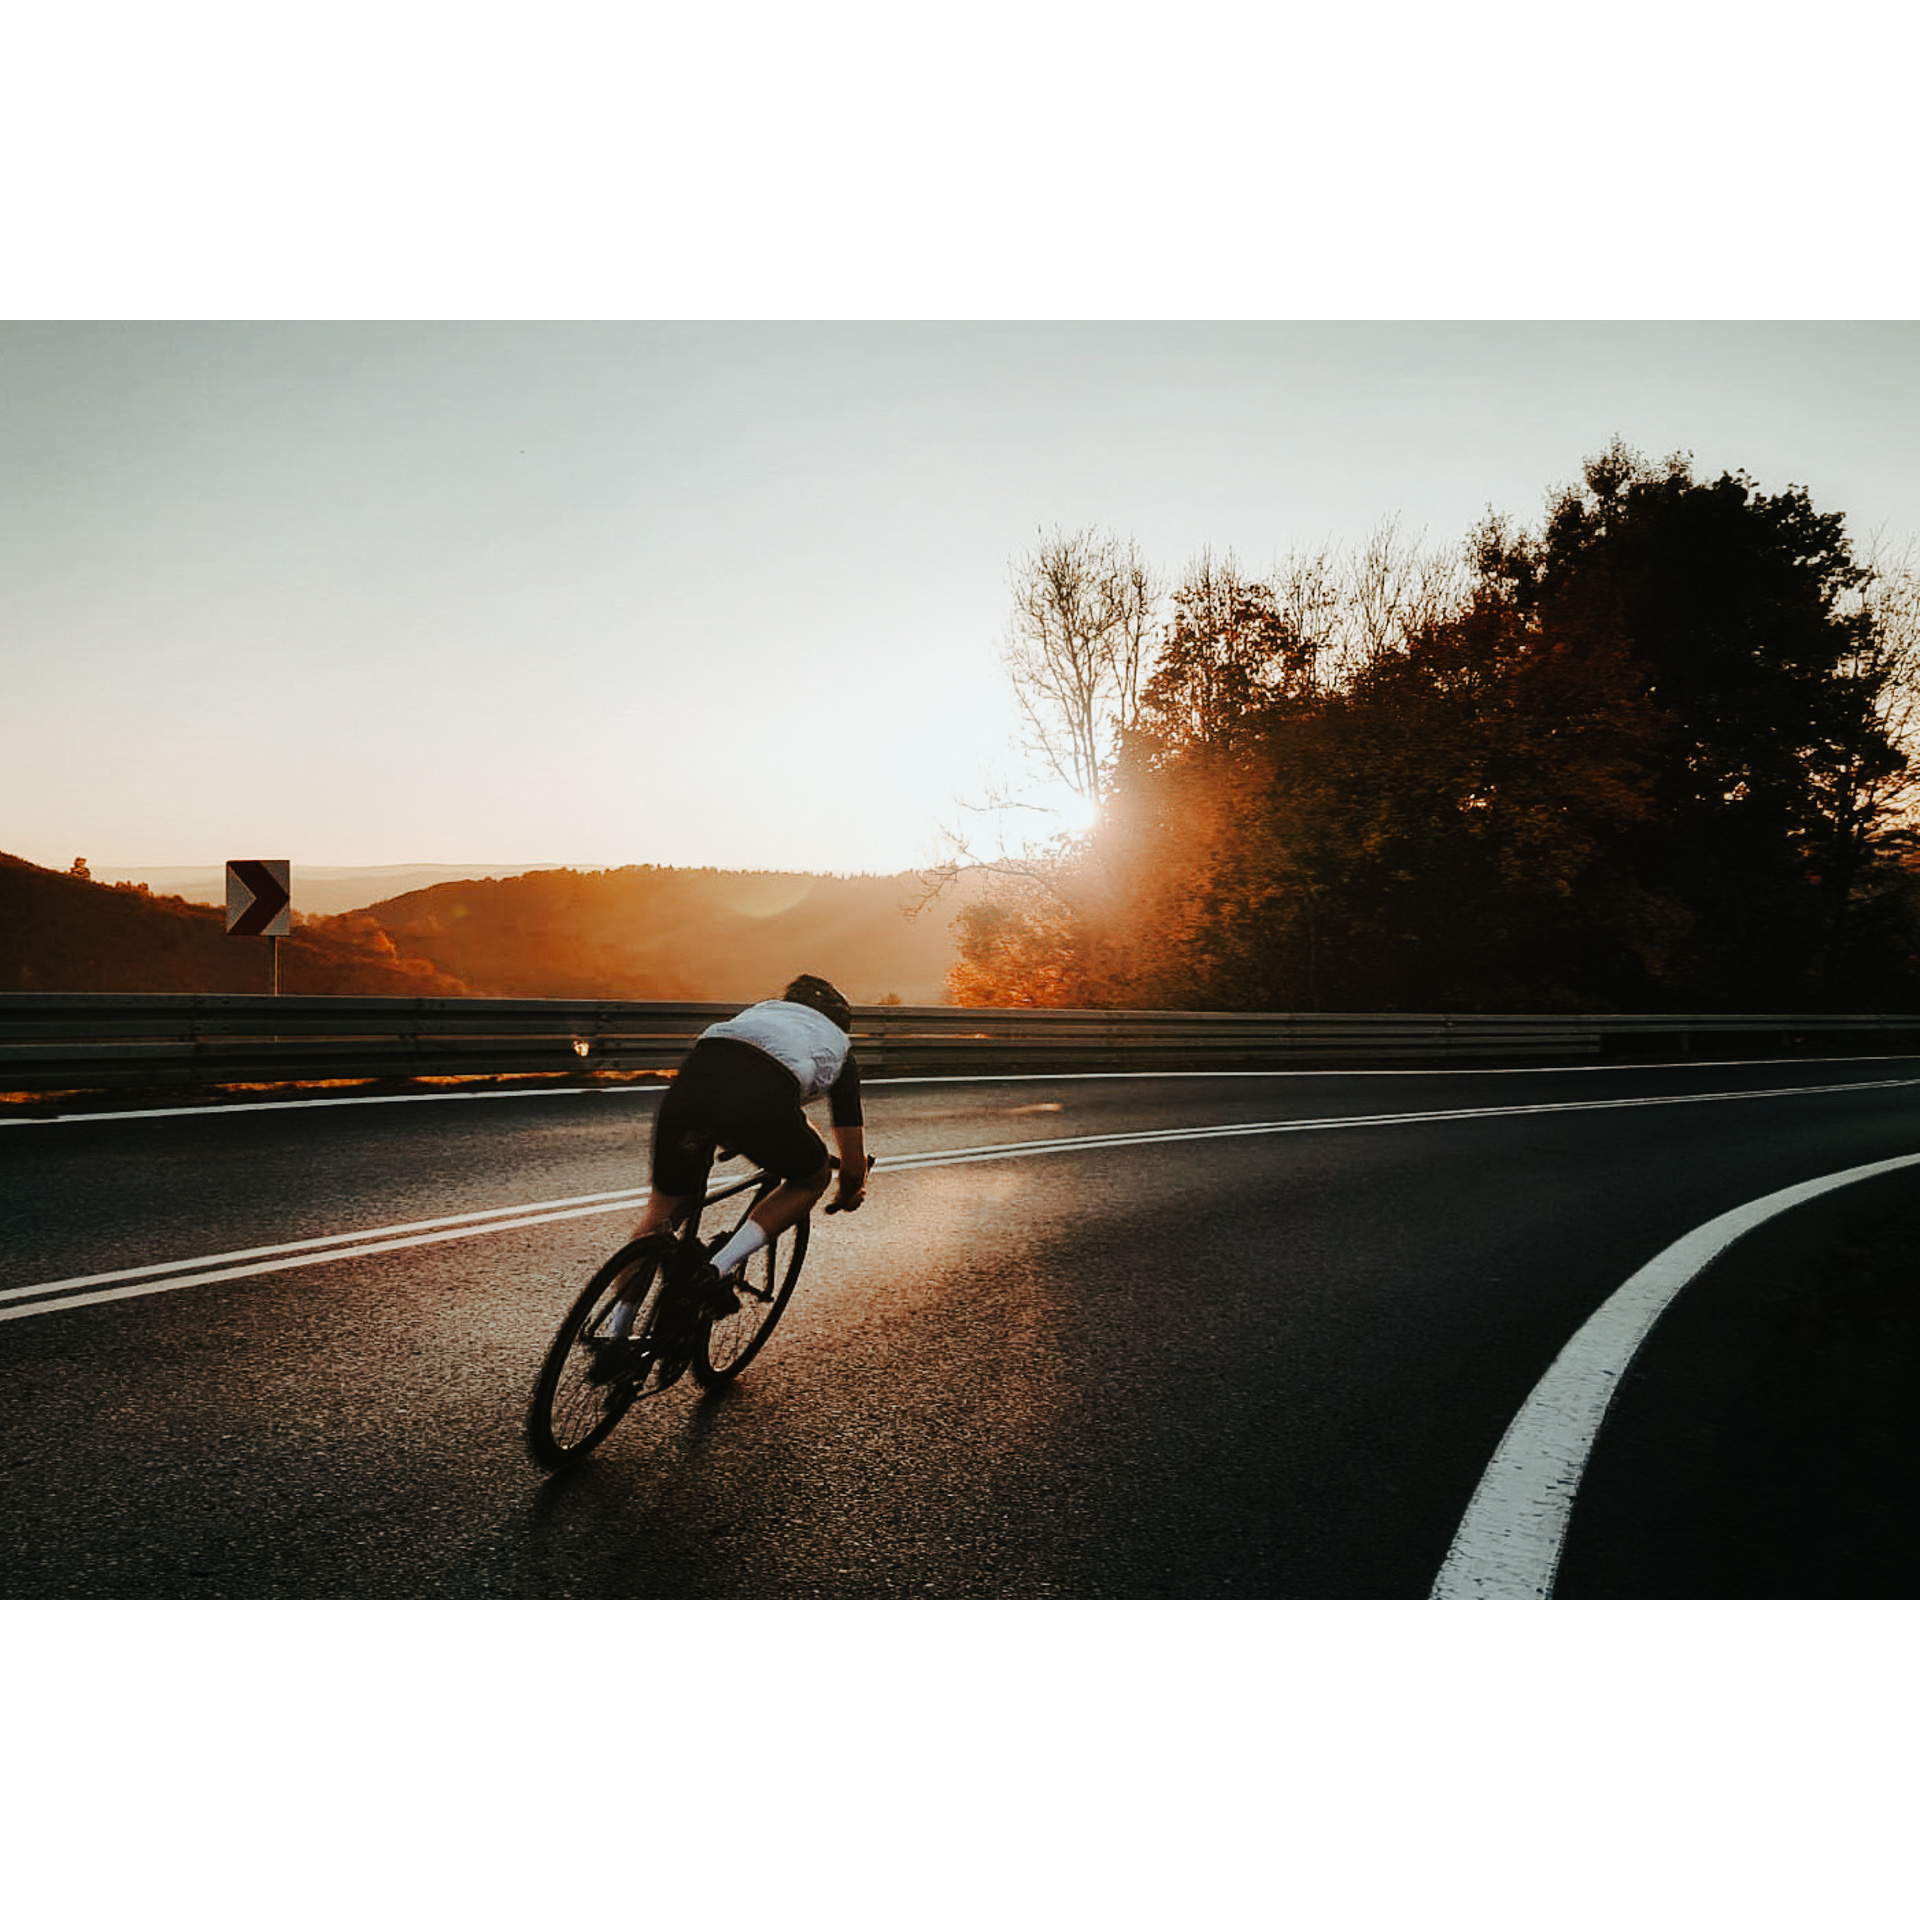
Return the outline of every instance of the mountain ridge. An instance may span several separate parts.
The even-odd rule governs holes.
[[[751,1000],[775,992],[797,972],[822,973],[858,1003],[938,1004],[946,998],[946,974],[957,956],[950,924],[959,900],[912,912],[923,890],[917,875],[839,876],[783,871],[639,866],[610,869],[549,869],[509,877],[443,883],[315,923],[337,940],[367,943],[458,976],[477,993],[510,997]]]
[[[527,872],[558,868],[563,862],[517,863],[406,863],[384,866],[321,866],[292,862],[293,906],[302,916],[336,915],[430,886],[465,879],[513,877]],[[154,894],[176,896],[198,904],[223,905],[225,897],[225,862],[217,864],[92,868],[92,877],[103,884],[145,886]]]
[[[102,884],[83,874],[60,873],[0,851],[0,992],[103,992],[266,993],[273,963],[263,939],[227,936],[222,908],[150,892],[135,883]],[[335,938],[318,926],[300,925],[279,945],[279,985],[284,993],[442,997],[463,997],[471,991],[464,982],[425,962]]]
[[[832,977],[856,1003],[940,1004],[956,953],[951,921],[972,883],[952,899],[912,913],[923,892],[918,875],[857,876],[648,865],[609,869],[554,868],[442,881],[334,915],[294,912],[294,934],[280,946],[282,992],[573,999],[742,1001],[768,996],[801,971]],[[0,992],[265,992],[270,963],[260,941],[226,937],[221,906],[152,891],[144,882],[54,871],[0,852]]]

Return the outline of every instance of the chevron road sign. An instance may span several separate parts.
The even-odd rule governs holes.
[[[226,932],[231,935],[264,935],[277,939],[291,935],[290,861],[234,860],[226,864]]]

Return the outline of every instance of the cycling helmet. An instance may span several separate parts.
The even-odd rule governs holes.
[[[789,983],[780,997],[784,1000],[808,1006],[824,1014],[845,1032],[850,1032],[852,1024],[852,1007],[843,994],[827,981],[809,974],[802,974]]]

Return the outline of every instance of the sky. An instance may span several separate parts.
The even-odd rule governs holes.
[[[1434,543],[1457,541],[1490,507],[1525,522],[1616,434],[1651,456],[1686,450],[1703,476],[1743,468],[1767,491],[1801,483],[1859,534],[1920,535],[1920,326],[1911,323],[1141,322],[36,322],[0,324],[0,848],[45,865],[173,865],[262,856],[321,866],[421,862],[721,865],[888,872],[928,862],[960,806],[1013,774],[1014,718],[1000,658],[1013,560],[1043,530],[1094,525],[1134,539],[1168,578],[1208,544],[1261,571],[1290,550],[1360,540],[1386,517]]]

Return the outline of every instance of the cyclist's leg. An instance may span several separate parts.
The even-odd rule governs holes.
[[[808,1216],[832,1183],[827,1145],[797,1105],[753,1115],[753,1125],[737,1143],[759,1165],[780,1177],[780,1184],[755,1205],[737,1231],[711,1255],[714,1267],[722,1277]]]
[[[670,1233],[681,1210],[687,1203],[686,1197],[667,1194],[655,1187],[650,1192],[639,1219],[628,1236],[630,1240],[639,1241]]]
[[[823,1162],[817,1173],[784,1181],[751,1210],[743,1227],[758,1228],[761,1238],[729,1258],[730,1243],[715,1254],[715,1264],[724,1272],[739,1259],[778,1237],[811,1213],[831,1183],[831,1169]]]
[[[689,1072],[672,1082],[656,1114],[650,1149],[650,1190],[640,1218],[628,1237],[635,1241],[666,1237],[675,1228],[694,1195],[703,1192],[712,1161],[714,1133],[697,1072]]]
[[[701,1200],[667,1198],[667,1224],[649,1236],[633,1235],[624,1249],[633,1258],[593,1341],[603,1354],[603,1372],[617,1367],[634,1342],[638,1342],[662,1360],[658,1385],[668,1385],[680,1375],[698,1333],[699,1277],[705,1258],[696,1233]]]
[[[679,1205],[668,1196],[704,1192],[714,1141],[721,1141],[776,1177],[780,1184],[758,1204],[738,1230],[714,1250],[720,1260],[718,1273],[701,1261],[700,1270],[689,1273],[690,1295],[712,1313],[727,1317],[735,1310],[734,1292],[721,1277],[807,1216],[831,1183],[827,1144],[806,1120],[795,1081],[776,1062],[738,1044],[704,1042],[696,1046],[664,1098],[656,1118],[652,1150],[652,1194],[635,1234],[659,1233],[673,1218]]]
[[[783,1313],[799,1277],[808,1241],[808,1220],[803,1216],[798,1223],[736,1265],[722,1285],[730,1291],[729,1312],[709,1318],[703,1340],[691,1364],[701,1387],[711,1390],[736,1377],[762,1348]],[[735,1217],[736,1230],[778,1183],[769,1178]]]
[[[613,1343],[603,1336],[618,1291],[628,1284],[636,1267],[651,1278],[659,1275],[660,1262],[645,1251],[623,1246],[591,1279],[570,1310],[549,1347],[538,1376],[528,1417],[527,1438],[535,1458],[542,1466],[556,1470],[583,1458],[611,1431],[638,1397],[663,1390],[676,1377],[664,1363],[667,1357],[648,1338]]]

